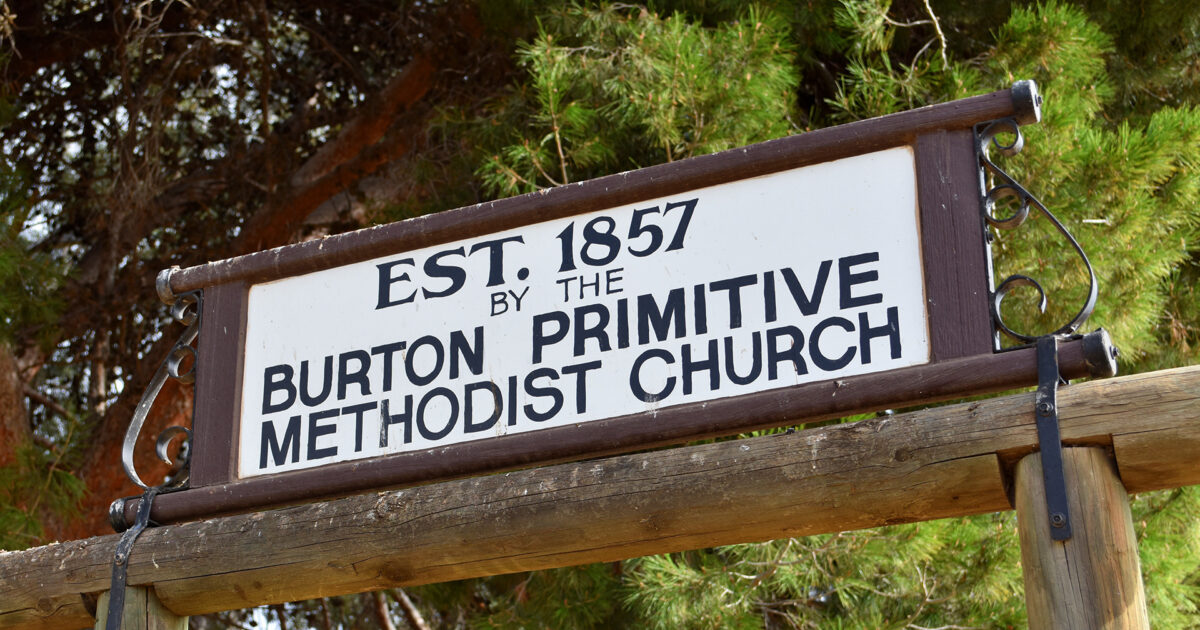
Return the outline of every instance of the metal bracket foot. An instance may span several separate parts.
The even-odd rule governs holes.
[[[151,487],[142,495],[135,522],[130,528],[124,531],[116,549],[110,586],[108,611],[105,630],[120,630],[122,626],[125,599],[127,568],[133,545],[144,530],[149,526],[151,509],[154,498],[161,490],[157,487]]]
[[[1043,474],[1043,479],[1052,539],[1058,541],[1069,540],[1072,535],[1069,508],[1067,500],[1065,475],[1057,403],[1057,390],[1060,383],[1066,384],[1061,378],[1058,361],[1058,336],[1047,335],[1037,339],[1037,358],[1039,385],[1035,397],[1036,422]]]

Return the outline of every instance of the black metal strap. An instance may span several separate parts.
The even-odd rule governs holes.
[[[151,487],[142,495],[134,524],[124,532],[117,546],[114,561],[109,596],[109,603],[105,630],[120,630],[122,625],[125,597],[127,566],[133,545],[142,532],[149,526],[151,509],[154,498],[161,490],[157,487]]]
[[[1057,403],[1057,388],[1062,381],[1058,361],[1058,338],[1054,335],[1047,335],[1037,339],[1037,359],[1039,383],[1035,398],[1036,422],[1041,458],[1044,486],[1052,539],[1059,541],[1070,539],[1072,535],[1070,522]]]

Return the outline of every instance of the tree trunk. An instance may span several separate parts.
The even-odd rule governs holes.
[[[397,588],[392,591],[405,614],[406,620],[409,626],[415,630],[430,630],[419,610],[411,600],[403,589]]]
[[[0,467],[12,465],[16,460],[17,449],[29,443],[32,436],[18,364],[9,345],[0,344]]]
[[[372,609],[376,618],[376,620],[381,630],[396,630],[395,625],[392,623],[385,595],[382,591],[375,591],[370,594],[373,606]]]

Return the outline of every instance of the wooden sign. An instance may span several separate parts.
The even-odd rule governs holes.
[[[912,148],[898,147],[424,248],[252,286],[249,291],[237,461],[239,477],[249,477],[640,414],[646,424],[667,407],[928,363],[929,354]]]
[[[190,488],[158,497],[152,518],[163,522],[678,443],[1032,385],[1038,381],[1033,349],[998,352],[990,309],[992,286],[975,125],[1001,118],[1024,124],[1038,121],[1040,100],[1032,82],[1019,82],[1012,89],[317,240],[160,275],[160,292],[168,302],[183,292],[202,291]],[[1107,345],[1093,335],[1061,344],[1061,374],[1070,379],[1111,368]],[[131,521],[137,501],[116,504],[114,521]]]

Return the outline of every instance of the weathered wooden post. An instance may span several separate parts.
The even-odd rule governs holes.
[[[152,588],[142,587],[126,587],[125,594],[122,629],[127,630],[188,630],[188,617],[176,615],[165,607],[158,598]],[[95,629],[102,630],[106,627],[108,615],[109,593],[105,592],[100,596],[97,608]]]
[[[1143,584],[1127,492],[1106,452],[1097,446],[1063,449],[1063,464],[1068,483],[1068,503],[1071,515],[1072,537],[1063,541],[1053,540],[1042,474],[1041,453],[1025,456],[1017,465],[1014,502],[1018,518],[1029,625],[1030,629],[1149,629]]]

